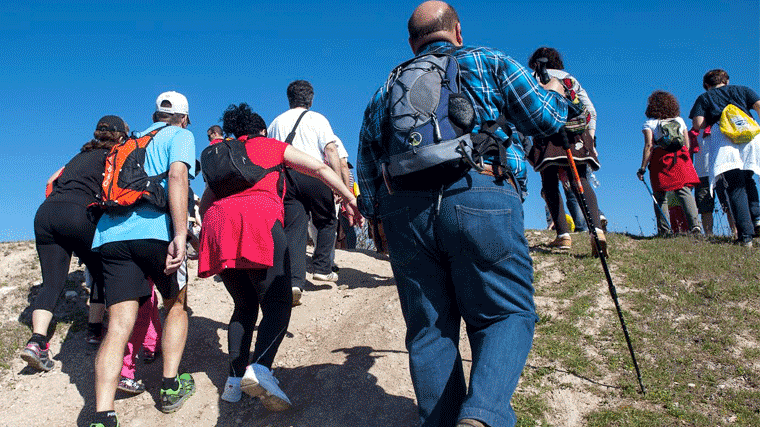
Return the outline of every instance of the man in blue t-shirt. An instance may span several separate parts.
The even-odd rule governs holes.
[[[143,132],[135,134],[139,137],[157,129],[158,133],[147,146],[144,167],[149,176],[167,173],[167,177],[161,183],[168,195],[168,207],[159,208],[148,203],[141,203],[126,213],[107,213],[99,220],[92,247],[101,253],[104,270],[105,296],[110,318],[108,331],[97,354],[95,386],[96,400],[96,414],[93,425],[116,426],[118,422],[114,410],[114,403],[125,347],[133,329],[140,303],[151,297],[152,288],[146,277],[150,279],[161,293],[167,311],[162,342],[163,360],[163,381],[160,394],[162,412],[176,412],[195,390],[193,378],[189,373],[177,374],[186,340],[188,320],[186,303],[187,266],[186,259],[187,213],[189,181],[195,174],[195,144],[193,134],[185,128],[190,124],[187,98],[176,92],[164,92],[156,99],[156,111],[153,115],[154,124]]]

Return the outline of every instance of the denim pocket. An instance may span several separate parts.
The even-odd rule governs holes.
[[[380,216],[381,218],[388,243],[389,255],[393,263],[399,265],[404,265],[410,262],[419,252],[419,247],[416,241],[409,214],[410,210],[406,206],[397,210]]]
[[[475,263],[483,267],[491,266],[512,256],[515,252],[520,239],[515,237],[512,209],[477,209],[460,205],[455,207],[460,235],[460,251],[470,255]]]

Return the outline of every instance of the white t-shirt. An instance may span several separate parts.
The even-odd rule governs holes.
[[[336,136],[335,138],[335,142],[338,153],[338,157],[341,159],[347,159],[348,157],[348,153],[343,144],[341,140]]]
[[[328,120],[322,115],[313,111],[308,111],[299,122],[292,145],[319,160],[324,161],[324,150],[327,144],[335,142],[337,138],[334,134]],[[271,122],[267,130],[268,137],[276,139],[284,142],[292,130],[298,118],[306,109],[298,107],[287,111],[281,114]]]
[[[648,119],[643,125],[642,129],[648,129],[652,131],[653,135],[653,141],[661,139],[663,135],[662,132],[659,119]],[[680,116],[675,118],[679,125],[679,131],[682,132],[686,130],[686,125],[684,121]]]

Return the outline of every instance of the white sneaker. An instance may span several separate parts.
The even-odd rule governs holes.
[[[313,275],[313,279],[315,280],[324,281],[337,282],[339,277],[337,273],[331,271],[331,272],[327,274],[315,273]]]
[[[292,306],[297,306],[301,304],[300,299],[301,301],[302,293],[303,293],[301,289],[297,287],[292,287],[292,295],[293,297]]]
[[[241,382],[241,390],[252,397],[258,397],[262,404],[270,411],[283,411],[291,408],[292,404],[285,393],[278,386],[279,382],[272,374],[270,370],[264,366],[259,364],[252,364],[247,367]]]
[[[235,403],[240,401],[242,396],[241,383],[241,377],[228,377],[222,394],[221,399],[228,402]]]

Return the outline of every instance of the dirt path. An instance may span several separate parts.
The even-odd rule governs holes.
[[[219,395],[227,376],[226,325],[232,310],[232,302],[220,281],[195,278],[196,264],[191,261],[190,332],[181,368],[195,376],[197,392],[176,414],[164,415],[157,409],[161,361],[147,366],[138,360],[137,374],[147,385],[148,391],[139,396],[117,395],[116,408],[123,426],[144,427],[175,425],[219,426],[321,426],[340,427],[413,426],[416,422],[416,407],[403,340],[405,330],[390,266],[386,259],[368,251],[338,251],[335,260],[342,267],[338,284],[311,281],[302,299],[303,305],[295,307],[289,330],[275,360],[275,374],[295,406],[292,410],[280,413],[268,413],[257,401],[246,396],[237,405],[221,401]],[[48,426],[88,425],[90,415],[94,409],[93,360],[97,349],[85,343],[84,318],[72,323],[80,327],[60,326],[51,343],[56,369],[47,373],[32,372],[18,357],[11,357],[9,369],[0,370],[0,426],[27,426],[34,419],[34,424]],[[0,316],[3,328],[17,327],[21,347],[28,337],[28,327],[19,327],[19,321],[29,322],[29,300],[40,280],[33,242],[0,243]],[[599,404],[588,392],[565,388],[549,398],[550,406],[547,416],[552,425],[581,426],[583,415]],[[72,263],[70,279],[68,300],[59,305],[56,316],[82,316],[87,294],[81,282],[81,268]],[[465,338],[461,345],[465,361],[471,358]],[[557,372],[557,383],[576,381]],[[544,277],[561,280],[555,273],[544,272]],[[552,303],[539,301],[546,308]],[[550,270],[552,265],[538,266]]]

